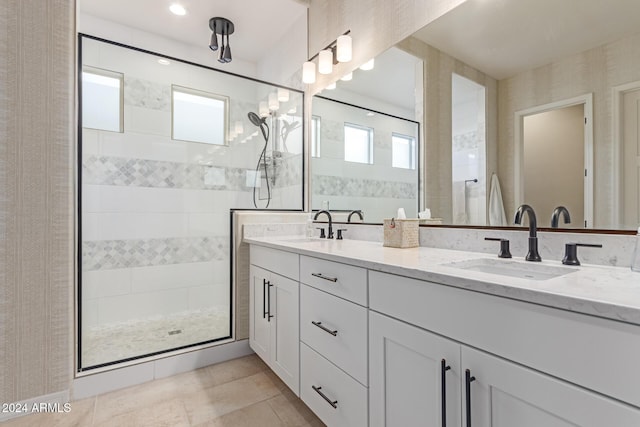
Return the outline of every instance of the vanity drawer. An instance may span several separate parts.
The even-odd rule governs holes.
[[[363,307],[305,285],[300,286],[300,334],[301,340],[353,377],[361,383],[367,386],[367,364],[362,362],[367,359],[367,309]]]
[[[336,427],[349,427],[366,426],[368,417],[367,389],[302,342],[300,347],[301,355],[301,398],[309,407],[327,426]],[[361,363],[366,364],[364,359]],[[321,394],[325,395],[326,399]]]
[[[299,280],[299,255],[294,253],[279,250],[253,244],[250,247],[250,262],[251,264],[287,277],[297,281]]]
[[[367,306],[367,269],[305,256],[300,256],[300,281],[306,284],[329,293],[354,302],[363,306]]]

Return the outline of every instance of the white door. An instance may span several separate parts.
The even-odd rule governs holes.
[[[640,123],[640,89],[623,94],[622,104],[623,106],[623,123],[622,128],[624,145],[623,166],[624,170],[623,183],[623,227],[640,227],[640,132],[637,130]]]
[[[271,331],[270,356],[270,366],[274,371],[297,396],[299,394],[299,285],[296,281],[272,273],[267,286],[267,317],[272,316],[269,320]]]
[[[640,410],[618,402],[538,372],[470,348],[462,346],[462,361],[463,425],[475,427],[566,427],[570,426],[593,427],[611,426],[622,427],[640,426]],[[467,395],[467,386],[466,373],[469,369],[469,392]],[[467,405],[472,409],[467,415]]]
[[[369,319],[370,335],[369,397],[370,426],[406,427],[411,426],[460,426],[460,346],[454,342],[418,328],[370,311]],[[445,408],[443,408],[443,385],[445,390]],[[445,414],[446,424],[442,421]]]
[[[250,347],[267,363],[269,363],[270,327],[267,310],[267,288],[271,273],[258,267],[251,265],[250,271]]]

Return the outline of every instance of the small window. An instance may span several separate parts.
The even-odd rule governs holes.
[[[82,127],[115,132],[123,132],[122,124],[123,74],[99,69],[85,67],[82,72]]]
[[[182,87],[172,86],[172,139],[218,145],[225,145],[226,137],[228,102],[227,97]]]
[[[344,123],[344,133],[345,161],[369,164],[373,164],[373,129],[357,125]]]
[[[408,136],[393,133],[392,136],[392,166],[396,168],[415,169],[415,138]]]
[[[321,126],[321,120],[320,116],[312,116],[311,129],[311,157],[316,157],[316,158],[320,157],[320,148]]]

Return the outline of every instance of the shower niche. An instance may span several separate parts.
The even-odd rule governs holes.
[[[230,270],[230,210],[237,209],[303,210],[303,92],[84,35],[79,36],[80,67],[79,82],[78,211],[78,371],[85,371],[195,346],[228,342],[234,339],[233,286]]]

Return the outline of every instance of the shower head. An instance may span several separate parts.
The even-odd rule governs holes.
[[[248,115],[248,117],[252,124],[253,124],[258,127],[259,127],[263,124],[265,124],[265,120],[264,118],[260,118],[257,114],[253,112],[249,112]]]

